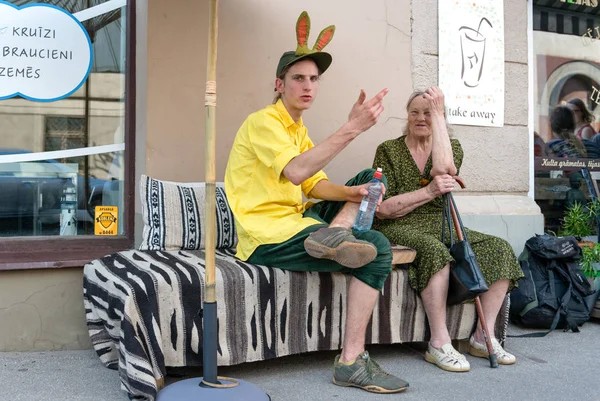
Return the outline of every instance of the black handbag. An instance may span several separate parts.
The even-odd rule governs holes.
[[[485,281],[471,246],[469,242],[460,217],[457,210],[452,194],[448,193],[443,196],[442,240],[445,245],[445,230],[447,225],[450,233],[450,243],[449,252],[454,260],[450,265],[449,284],[447,302],[448,305],[460,304],[465,301],[472,300],[477,296],[488,291],[488,287]],[[452,227],[453,223],[451,208],[453,208],[458,221],[458,227],[455,227],[458,235],[458,241],[454,242]]]

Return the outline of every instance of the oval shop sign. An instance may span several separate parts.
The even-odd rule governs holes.
[[[80,88],[89,75],[92,64],[92,47],[90,38],[82,24],[74,16],[62,9],[53,5],[37,3],[18,7],[4,1],[0,0],[0,100],[19,96],[33,101],[50,102],[66,98]]]

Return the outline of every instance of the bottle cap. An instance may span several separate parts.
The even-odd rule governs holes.
[[[382,168],[377,168],[376,172],[374,174],[374,178],[379,179],[383,178],[382,177]]]

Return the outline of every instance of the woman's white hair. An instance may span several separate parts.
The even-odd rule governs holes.
[[[408,112],[411,104],[413,100],[415,100],[417,97],[425,95],[425,91],[415,90],[409,97],[406,106],[406,111]],[[444,114],[446,123],[446,127],[450,138],[452,138],[453,137],[453,133],[451,128],[448,122],[446,116],[444,111]],[[408,135],[409,131],[408,121],[403,129],[402,136],[404,136]]]

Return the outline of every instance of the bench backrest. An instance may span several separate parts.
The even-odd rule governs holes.
[[[140,186],[140,192],[142,207],[142,216],[144,224],[140,250],[191,250],[204,249],[206,228],[205,221],[205,182],[189,183],[182,183],[158,180],[142,174]],[[227,200],[223,183],[219,181],[216,185],[216,241],[218,249],[230,249],[235,247],[238,241],[236,233],[234,217]],[[416,252],[408,247],[396,245],[393,248],[393,264],[408,264],[414,260]]]

